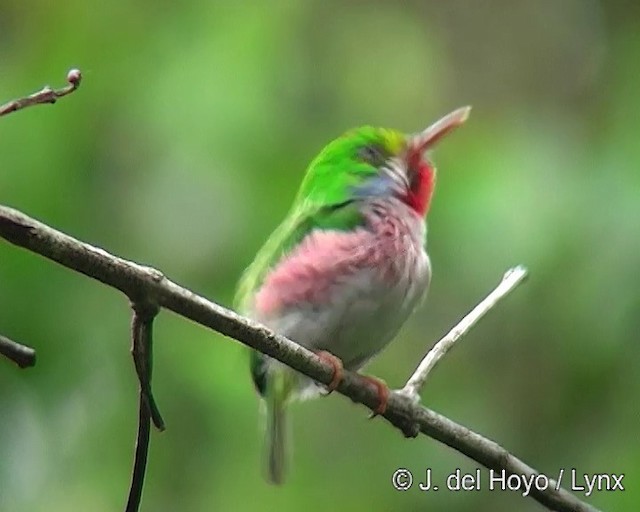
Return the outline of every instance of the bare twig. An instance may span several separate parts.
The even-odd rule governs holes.
[[[328,385],[333,379],[334,367],[305,348],[253,321],[243,317],[182,287],[166,278],[161,272],[117,257],[103,250],[77,240],[10,208],[0,206],[0,236],[13,243],[100,281],[125,293],[135,302],[143,296],[147,302],[163,307],[243,343],[278,360],[318,382]],[[514,474],[530,478],[538,473],[499,445],[437,413],[416,403],[401,393],[391,392],[383,416],[407,436],[415,437],[420,432],[442,442],[491,469],[505,470],[507,476]],[[550,479],[550,486],[538,489],[533,486],[529,495],[550,509],[565,512],[595,512],[594,508],[558,486]],[[346,371],[337,388],[338,392],[375,411],[379,404],[378,391],[357,374]]]
[[[419,394],[426,381],[429,374],[437,364],[463,335],[467,333],[481,318],[525,279],[528,271],[522,266],[517,266],[507,271],[498,286],[439,341],[431,348],[400,392],[415,402],[419,402],[420,398]]]
[[[164,429],[164,424],[155,405],[151,391],[152,355],[152,331],[153,321],[159,310],[157,306],[141,302],[133,304],[132,339],[132,354],[140,383],[139,396],[139,421],[134,462],[129,495],[125,512],[137,512],[140,505],[145,476],[150,438],[150,425],[154,407],[157,415],[156,419],[158,428]]]
[[[151,422],[149,409],[146,405],[141,392],[140,391],[139,412],[139,423],[131,481],[130,489],[125,512],[134,512],[138,511],[141,500],[147,461],[150,438],[150,426]]]
[[[0,106],[0,116],[8,114],[30,106],[41,104],[49,103],[53,104],[60,98],[69,94],[76,90],[80,85],[82,77],[80,70],[76,69],[71,69],[68,73],[66,78],[68,85],[58,89],[53,89],[46,85],[42,90],[29,96],[16,99]]]
[[[6,357],[22,368],[34,366],[36,361],[36,353],[34,349],[16,342],[4,336],[0,335],[0,354]]]
[[[143,302],[133,303],[134,315],[132,325],[132,354],[136,370],[140,384],[141,396],[149,410],[153,422],[157,429],[161,431],[165,430],[165,424],[155,401],[151,388],[152,364],[152,321],[159,312],[159,308],[154,304],[147,304]]]

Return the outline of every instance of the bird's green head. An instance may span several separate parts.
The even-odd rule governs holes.
[[[426,152],[445,135],[466,121],[471,107],[464,107],[450,113],[419,133],[408,135],[392,130],[365,126],[350,131],[328,144],[311,163],[299,191],[296,203],[310,201],[319,204],[338,205],[357,198],[382,197],[396,197],[411,207],[420,215],[424,215],[428,210],[435,182],[435,167],[426,156]]]

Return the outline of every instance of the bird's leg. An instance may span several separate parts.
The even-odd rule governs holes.
[[[360,375],[360,377],[376,388],[378,396],[379,402],[377,407],[372,413],[371,418],[375,417],[375,416],[384,414],[386,410],[388,402],[390,392],[388,387],[385,382],[381,380],[374,377],[364,375]]]
[[[330,393],[336,389],[343,377],[344,370],[342,360],[334,355],[327,351],[317,351],[316,354],[319,358],[328,364],[333,367],[333,376],[331,382],[327,386],[327,394]]]

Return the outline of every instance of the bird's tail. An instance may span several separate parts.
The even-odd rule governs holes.
[[[291,392],[291,381],[289,373],[285,370],[273,368],[267,380],[266,399],[267,418],[265,438],[266,476],[269,483],[279,485],[283,483],[288,461],[288,427],[286,413],[286,403]]]

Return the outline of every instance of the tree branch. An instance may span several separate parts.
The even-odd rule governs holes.
[[[0,354],[12,361],[21,368],[27,368],[35,365],[36,359],[36,353],[34,349],[16,342],[4,336],[0,335]]]
[[[165,308],[225,335],[235,339],[284,363],[296,370],[323,384],[329,384],[333,377],[333,367],[305,348],[257,323],[200,296],[166,278],[160,271],[119,258],[103,250],[82,242],[43,224],[11,208],[0,206],[0,236],[13,243],[102,282],[125,293],[133,303],[144,302]],[[489,468],[530,478],[538,472],[492,441],[415,402],[400,392],[391,392],[384,417],[408,437],[415,437],[420,432],[444,443]],[[561,488],[555,489],[556,482],[549,478],[550,486],[542,491],[532,487],[530,496],[550,509],[565,512],[593,512],[597,510]],[[378,406],[378,392],[356,373],[346,371],[336,390],[358,403],[362,403],[374,411]]]
[[[5,104],[0,106],[0,117],[30,106],[41,104],[49,103],[53,104],[60,98],[73,92],[79,87],[82,77],[80,70],[76,69],[71,69],[68,73],[66,78],[68,85],[59,89],[53,89],[46,85],[42,90],[29,96],[20,98],[10,101]]]
[[[502,280],[494,290],[439,341],[431,348],[400,392],[415,402],[419,402],[419,394],[426,381],[429,374],[437,364],[448,352],[460,338],[464,335],[491,309],[501,300],[519,285],[527,277],[527,270],[522,266],[518,266],[507,271],[504,275]]]
[[[151,391],[152,353],[152,331],[153,321],[159,310],[155,305],[143,303],[134,303],[132,307],[134,311],[132,325],[132,353],[137,374],[140,382],[139,397],[139,422],[132,476],[129,495],[126,507],[126,512],[137,512],[141,501],[150,439],[150,425],[152,417],[157,428],[164,431],[164,423],[156,406]]]

